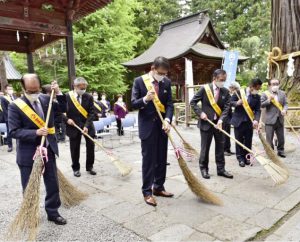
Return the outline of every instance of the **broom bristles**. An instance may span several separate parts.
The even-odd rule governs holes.
[[[43,167],[43,162],[41,156],[38,156],[35,160],[28,184],[25,190],[23,200],[20,208],[16,216],[10,225],[8,230],[7,237],[9,239],[19,239],[24,238],[31,241],[36,239],[39,224],[40,220],[40,191],[41,175]]]
[[[276,184],[278,185],[284,183],[288,178],[289,177],[286,170],[282,168],[268,159],[264,157],[260,156],[255,156],[256,160],[262,165],[269,174],[275,183]]]
[[[186,151],[190,153],[191,153],[196,156],[197,159],[199,157],[199,153],[187,142],[184,140],[183,141],[183,146]]]
[[[62,201],[62,203],[65,207],[70,208],[70,207],[78,205],[88,197],[89,196],[85,193],[76,188],[75,186],[71,184],[59,169],[57,169],[58,180],[59,186],[60,197]]]
[[[261,132],[259,132],[259,137],[263,145],[264,149],[265,150],[267,155],[272,161],[274,163],[279,166],[283,169],[286,170],[286,171],[289,176],[289,171],[287,167],[278,157],[274,151],[266,140]]]
[[[205,202],[217,205],[221,205],[223,204],[221,200],[205,187],[190,170],[187,165],[183,158],[179,154],[178,162],[183,174],[186,181],[191,190],[194,194]]]
[[[111,159],[116,168],[117,168],[122,176],[126,176],[130,174],[132,170],[132,167],[128,165],[119,159],[115,157],[111,157]]]

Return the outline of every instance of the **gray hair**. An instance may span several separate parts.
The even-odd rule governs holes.
[[[229,88],[234,88],[238,90],[240,89],[240,84],[238,82],[234,81],[235,82],[231,82],[229,86]]]
[[[74,84],[75,86],[81,84],[88,84],[88,82],[82,77],[78,77],[74,80]]]

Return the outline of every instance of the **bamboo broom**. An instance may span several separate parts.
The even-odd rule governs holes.
[[[227,136],[234,141],[244,149],[254,156],[257,161],[264,167],[275,183],[276,185],[281,184],[285,182],[288,178],[288,176],[287,171],[282,168],[274,163],[269,159],[263,157],[263,156],[255,154],[253,151],[244,145],[232,136],[222,129],[218,129],[219,131],[223,133]],[[216,128],[214,123],[211,120],[207,119],[205,120],[210,123],[212,126]]]
[[[258,135],[263,145],[264,149],[265,150],[267,155],[271,161],[275,163],[275,164],[279,166],[286,171],[287,176],[289,176],[289,172],[287,167],[278,157],[275,153],[274,151],[263,136],[261,132],[258,131]],[[235,91],[236,94],[239,100],[241,100],[241,99],[237,92]],[[248,116],[250,119],[251,121],[251,117],[248,114],[248,112],[246,112]],[[260,120],[259,123],[262,123],[261,118],[260,116]]]
[[[116,167],[119,171],[122,176],[124,176],[128,175],[132,171],[132,167],[125,163],[115,156],[105,149],[99,142],[94,139],[89,135],[82,130],[79,126],[74,123],[74,127],[75,127],[84,135],[88,138],[94,143],[103,151],[105,152],[105,153]]]
[[[42,158],[41,150],[37,149],[32,170],[28,184],[25,190],[23,200],[21,204],[21,207],[18,212],[11,224],[8,231],[8,237],[18,239],[23,237],[27,240],[35,240],[36,238],[40,221],[40,190],[41,176],[44,165],[43,156]],[[54,90],[52,90],[45,123],[45,127],[48,127],[49,120],[52,107],[52,103],[54,94]],[[40,148],[43,147],[46,140],[46,136],[42,136],[41,141]]]
[[[186,151],[193,154],[194,155],[198,158],[199,156],[199,154],[195,148],[186,141],[177,129],[174,124],[171,124],[173,128],[180,138]]]
[[[217,205],[222,205],[223,203],[220,199],[207,189],[197,178],[191,171],[188,167],[186,162],[183,158],[179,152],[176,152],[177,149],[172,137],[170,133],[167,133],[169,139],[175,151],[178,162],[183,174],[186,181],[189,187],[194,194],[205,202]],[[159,116],[162,123],[164,126],[164,121],[162,116],[157,106],[153,100],[153,103]]]

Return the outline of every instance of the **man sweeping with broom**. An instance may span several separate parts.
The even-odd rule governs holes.
[[[193,98],[190,103],[192,108],[199,118],[198,127],[200,128],[201,142],[201,152],[199,161],[201,174],[203,178],[210,179],[208,163],[209,163],[209,151],[213,136],[215,140],[215,159],[217,166],[217,175],[223,177],[232,179],[234,177],[230,173],[225,170],[224,145],[224,139],[223,135],[219,130],[214,128],[206,119],[213,120],[214,125],[221,129],[222,129],[223,120],[227,117],[230,107],[230,95],[228,89],[224,88],[224,84],[227,76],[225,71],[220,69],[216,69],[213,74],[213,81],[211,84],[207,84],[198,91]],[[197,104],[201,102],[202,106],[200,108]]]
[[[51,221],[58,225],[64,225],[68,222],[59,214],[58,209],[61,204],[59,193],[59,190],[55,155],[58,155],[58,148],[55,136],[54,121],[54,114],[52,110],[49,120],[49,129],[45,128],[45,123],[50,97],[40,93],[41,87],[41,81],[37,74],[25,74],[21,79],[21,84],[24,91],[24,96],[16,100],[11,104],[9,105],[8,120],[10,133],[17,141],[17,163],[20,169],[23,192],[27,186],[33,167],[34,161],[34,157],[37,148],[40,144],[42,135],[46,137],[46,141],[43,150],[45,157],[43,173],[44,180],[46,191],[45,208],[49,221]],[[66,105],[65,97],[61,94],[59,87],[56,82],[52,82],[52,86],[57,96],[57,100],[62,110],[66,109],[65,105]]]
[[[173,197],[173,194],[166,191],[164,185],[166,177],[166,170],[168,143],[168,138],[166,134],[171,128],[170,123],[172,119],[174,107],[172,101],[171,82],[166,76],[170,67],[168,60],[163,57],[157,57],[154,61],[150,72],[143,76],[136,78],[133,85],[131,102],[134,109],[139,109],[139,136],[141,140],[142,154],[143,158],[142,165],[142,174],[143,180],[142,191],[145,201],[148,205],[155,206],[157,205],[156,201],[153,196]],[[162,123],[158,115],[153,102],[157,105],[164,119],[164,126]]]

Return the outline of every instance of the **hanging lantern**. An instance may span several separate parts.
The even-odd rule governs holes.
[[[42,33],[42,39],[44,43],[45,37],[45,33]]]
[[[45,56],[48,57],[48,49],[46,48]]]
[[[56,55],[56,51],[54,47],[52,49],[52,54],[55,55]]]
[[[19,31],[16,32],[17,41],[19,42],[20,40]]]

